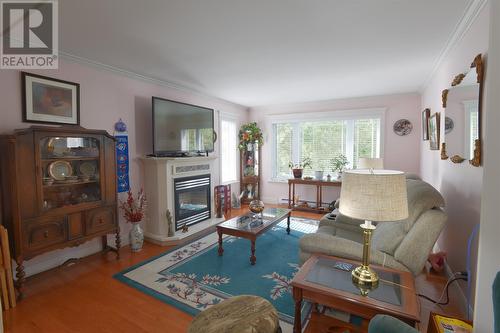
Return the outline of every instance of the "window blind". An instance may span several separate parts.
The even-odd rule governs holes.
[[[276,155],[275,171],[274,172],[277,178],[286,178],[290,174],[289,163],[291,161],[293,161],[292,153],[293,137],[293,124],[289,123],[280,123],[274,125],[275,143],[275,157]]]
[[[237,126],[235,121],[230,119],[221,119],[220,141],[221,143],[221,183],[228,183],[237,181],[238,177],[237,176],[237,161],[238,157],[237,144]]]
[[[329,172],[331,169],[331,160],[340,154],[345,154],[346,142],[346,126],[345,121],[328,121],[324,122],[306,122],[300,124],[300,160],[302,161],[306,158],[310,158],[312,162],[311,168],[304,169],[304,175],[311,176],[315,170],[323,170]]]

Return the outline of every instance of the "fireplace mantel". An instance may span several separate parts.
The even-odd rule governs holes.
[[[210,155],[208,156],[204,156],[182,157],[152,157],[154,156],[141,157],[140,159],[144,161],[152,162],[160,164],[163,164],[168,161],[181,163],[196,162],[206,161],[210,161],[218,159],[218,157],[214,155]]]
[[[224,220],[222,219],[213,218],[214,205],[213,194],[213,188],[216,184],[211,183],[210,188],[211,206],[212,218],[203,221],[189,227],[189,231],[185,233],[181,231],[175,231],[173,235],[169,236],[169,228],[166,218],[167,209],[171,214],[175,222],[174,181],[177,178],[197,176],[210,174],[212,180],[215,179],[216,164],[218,160],[217,156],[209,155],[211,156],[189,157],[147,157],[141,158],[144,168],[144,188],[148,202],[148,207],[146,219],[144,227],[146,240],[161,245],[173,245],[181,243],[183,239],[214,226]]]

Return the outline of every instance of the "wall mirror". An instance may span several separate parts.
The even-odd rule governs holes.
[[[444,161],[449,158],[453,163],[461,163],[468,160],[471,165],[476,166],[481,166],[481,115],[483,84],[483,66],[482,55],[478,54],[472,63],[468,71],[457,75],[453,80],[450,88],[443,90],[442,95],[442,103],[445,110],[445,119],[441,119],[445,123],[444,140],[441,149],[441,157]]]

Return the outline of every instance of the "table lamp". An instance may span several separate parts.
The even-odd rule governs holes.
[[[384,169],[384,165],[383,160],[382,158],[359,158],[358,162],[358,166],[357,169]]]
[[[341,189],[339,211],[344,215],[356,219],[364,220],[366,223],[359,225],[363,230],[364,239],[363,242],[363,256],[362,265],[355,268],[352,272],[352,281],[359,286],[371,288],[375,288],[378,284],[378,275],[369,267],[370,259],[370,245],[372,233],[376,228],[371,221],[384,222],[403,220],[408,217],[408,210],[406,180],[404,173],[399,171],[366,169],[364,170],[351,170],[344,172]]]

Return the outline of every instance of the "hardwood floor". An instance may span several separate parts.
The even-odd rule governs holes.
[[[128,246],[121,249],[121,259],[117,261],[113,253],[97,254],[78,260],[76,264],[57,268],[28,278],[25,290],[27,295],[14,309],[4,312],[5,332],[48,332],[163,332],[176,333],[185,332],[193,317],[177,309],[126,285],[112,278],[112,275],[137,263],[168,250],[168,248],[146,243],[140,253],[132,253]],[[441,278],[423,274],[416,279],[419,292],[438,299],[445,281]],[[421,300],[422,332],[426,332],[427,320],[430,311],[453,314],[460,314],[457,304],[459,297],[450,292],[451,304],[442,309],[437,308],[425,300]],[[293,215],[318,219],[321,215],[304,212],[294,212]],[[232,210],[232,216],[241,214],[244,210]]]

